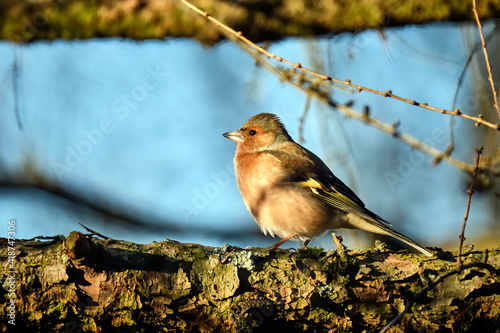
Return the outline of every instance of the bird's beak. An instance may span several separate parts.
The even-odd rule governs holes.
[[[243,141],[243,137],[241,133],[238,131],[231,131],[233,132],[228,132],[223,134],[223,136],[233,141],[238,143]]]

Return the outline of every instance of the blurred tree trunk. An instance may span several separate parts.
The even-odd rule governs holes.
[[[41,0],[3,0],[0,4],[0,39],[18,42],[27,42],[37,40],[51,40],[59,38],[72,39],[82,39],[108,37],[121,37],[139,40],[152,39],[162,39],[168,37],[185,37],[197,39],[205,44],[214,44],[222,38],[216,27],[185,7],[179,0]],[[382,1],[365,0],[361,1],[330,0],[310,1],[285,0],[281,1],[258,0],[193,0],[193,3],[236,30],[240,30],[253,41],[276,40],[292,36],[311,36],[323,34],[336,34],[344,32],[356,32],[367,29],[442,21],[473,21],[470,2],[461,0]],[[485,0],[478,2],[478,9],[481,19],[500,18],[500,0]]]
[[[494,331],[500,329],[500,282],[498,276],[500,265],[500,249],[490,250],[488,260],[484,252],[470,252],[465,255],[465,263],[462,271],[456,270],[456,262],[451,253],[439,253],[440,259],[429,259],[406,253],[388,253],[352,252],[345,254],[313,248],[297,252],[270,252],[266,249],[243,250],[238,248],[231,254],[229,247],[215,248],[169,241],[142,245],[108,239],[98,240],[73,231],[63,242],[63,236],[50,242],[17,241],[12,269],[7,264],[1,265],[2,275],[8,278],[3,284],[2,303],[7,306],[15,293],[15,307],[1,306],[0,313],[3,319],[0,326],[4,332],[14,319],[17,330],[47,332],[150,332],[171,331],[194,332],[339,332],[379,331],[407,307],[407,311],[389,331],[416,331],[437,332],[445,327],[451,331]],[[8,243],[1,238],[1,253],[5,263],[9,263]]]

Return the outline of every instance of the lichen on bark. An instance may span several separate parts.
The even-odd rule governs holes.
[[[500,328],[500,281],[499,277],[500,249],[489,250],[488,262],[484,263],[482,251],[472,251],[465,255],[463,270],[458,270],[452,253],[436,250],[438,258],[429,259],[403,251],[399,252],[346,251],[342,254],[316,248],[294,251],[271,251],[267,249],[242,249],[226,246],[219,248],[168,241],[143,245],[109,239],[103,240],[73,232],[66,239],[59,237],[51,241],[18,241],[15,260],[16,276],[16,327],[33,331],[130,332],[144,331],[153,332],[181,331],[186,332],[247,332],[286,331],[341,332],[380,330],[410,304],[410,308],[388,332],[417,331],[437,332],[444,326],[454,331],[481,330],[493,331]],[[2,256],[6,257],[6,240],[2,239]],[[5,291],[1,296],[4,304],[9,300]],[[2,273],[6,275],[9,267],[2,265]],[[0,314],[5,317],[7,308],[1,307]],[[2,330],[6,330],[8,323],[2,322]],[[7,292],[8,286],[4,282],[3,289]]]

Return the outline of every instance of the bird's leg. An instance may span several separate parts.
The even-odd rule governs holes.
[[[281,245],[290,239],[297,236],[297,234],[291,234],[282,239],[280,241],[269,247],[269,249],[274,250],[275,250]]]
[[[311,240],[312,239],[307,239],[302,246],[301,249],[305,249]]]

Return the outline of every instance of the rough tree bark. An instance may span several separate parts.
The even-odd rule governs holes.
[[[190,11],[178,0],[2,0],[0,4],[0,39],[17,42],[28,42],[36,40],[73,39],[82,39],[108,37],[121,37],[139,40],[152,39],[162,39],[168,37],[187,37],[196,39],[205,44],[212,44],[223,38],[213,24],[208,24],[204,18]],[[292,0],[273,1],[265,0],[193,0],[193,3],[236,30],[240,30],[253,41],[274,40],[292,36],[311,36],[323,34],[336,34],[344,32],[355,32],[367,29],[442,21],[474,21],[470,2],[461,0],[445,0],[389,1],[367,0],[357,1],[335,0],[302,1]],[[482,20],[500,17],[500,0],[478,0],[478,10]]]
[[[8,277],[3,283],[2,304],[10,304],[11,291],[15,294],[15,309],[0,306],[1,330],[9,329],[9,313],[13,312],[16,329],[33,332],[243,332],[346,332],[379,331],[407,307],[405,312],[387,332],[433,332],[454,331],[498,332],[500,328],[500,249],[466,252],[463,269],[458,271],[453,253],[436,250],[439,259],[429,259],[405,252],[386,252],[382,253],[351,251],[341,253],[314,248],[292,252],[276,252],[265,249],[246,250],[227,246],[217,248],[167,241],[143,245],[109,239],[103,240],[73,232],[65,239],[61,236],[51,241],[23,240],[16,241],[15,253],[8,253],[7,239],[1,239],[2,275]]]

